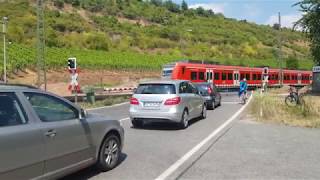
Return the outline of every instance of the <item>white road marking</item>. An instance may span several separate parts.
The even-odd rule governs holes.
[[[131,119],[128,117],[126,118],[120,119],[119,121],[121,122],[126,121]]]
[[[96,108],[86,109],[90,111],[95,110],[106,109],[114,107],[116,107],[124,105],[129,104],[129,102],[125,102],[123,103],[117,104],[110,106],[105,106]]]
[[[172,165],[160,175],[155,179],[158,180],[164,180],[170,176],[173,173],[182,165],[191,157],[198,151],[213,138],[219,134],[222,130],[230,124],[236,119],[238,115],[240,115],[247,106],[251,100],[252,98],[252,93],[247,103],[240,109],[230,118],[223,124],[218,128],[215,130],[207,137],[198,144]]]

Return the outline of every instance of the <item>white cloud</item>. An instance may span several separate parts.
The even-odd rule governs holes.
[[[224,3],[225,4],[213,3],[198,3],[200,4],[196,4],[190,5],[190,8],[195,9],[199,7],[203,7],[204,9],[209,10],[211,9],[213,12],[218,13],[223,13],[225,12],[225,8],[226,4]]]
[[[281,21],[282,27],[292,28],[295,22],[296,22],[303,16],[300,14],[288,14],[290,15],[285,15],[281,16]],[[278,15],[274,15],[270,16],[266,23],[267,24],[272,26],[274,24],[278,23]]]

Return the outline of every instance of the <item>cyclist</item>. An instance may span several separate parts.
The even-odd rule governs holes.
[[[238,95],[239,95],[240,102],[242,102],[242,95],[246,96],[247,91],[247,87],[248,87],[246,78],[244,78],[240,83],[240,87]]]

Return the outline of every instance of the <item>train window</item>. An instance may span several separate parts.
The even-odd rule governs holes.
[[[234,80],[239,80],[239,74],[234,74]]]
[[[287,76],[285,74],[283,78],[285,80],[287,80]]]
[[[257,80],[257,74],[253,74],[253,80]]]
[[[205,77],[204,72],[199,72],[199,80],[205,80]]]
[[[246,79],[249,80],[250,80],[250,74],[246,74]]]
[[[233,80],[233,74],[232,73],[228,73],[228,80]]]
[[[241,74],[240,76],[240,80],[243,80],[245,78],[245,74]]]
[[[197,80],[197,72],[191,72],[191,80]]]
[[[291,80],[295,80],[295,76],[293,74],[291,77]]]
[[[210,80],[214,79],[213,78],[213,72],[210,72]]]
[[[279,80],[279,78],[277,74],[275,76],[275,80]]]
[[[257,79],[257,80],[261,80],[262,78],[261,79],[262,75],[260,74],[258,74]]]
[[[222,80],[226,80],[227,78],[226,73],[222,73]]]
[[[219,80],[220,78],[220,72],[219,74],[218,72],[214,74],[215,80]]]
[[[183,67],[182,70],[182,74],[186,73],[185,72],[185,67]]]

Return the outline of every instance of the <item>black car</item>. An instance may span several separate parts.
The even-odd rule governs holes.
[[[221,105],[221,96],[219,92],[217,87],[214,84],[210,83],[194,83],[194,84],[198,89],[206,101],[207,109],[211,109],[212,111],[216,107]]]

